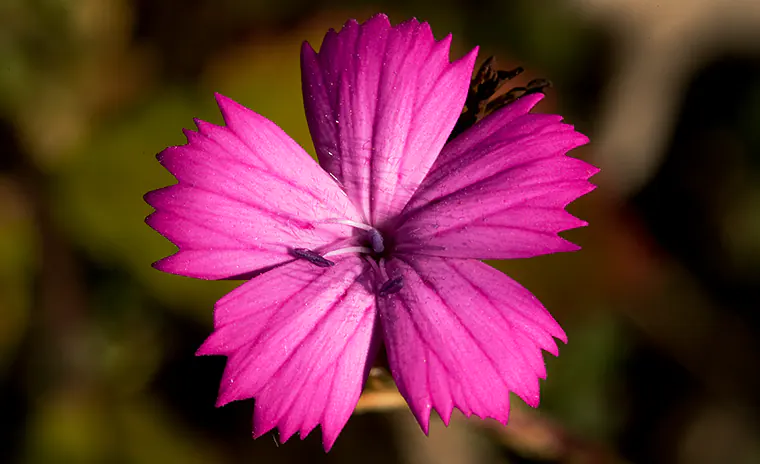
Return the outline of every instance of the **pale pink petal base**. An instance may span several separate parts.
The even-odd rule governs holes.
[[[221,406],[231,401],[252,398],[256,398],[253,427],[254,438],[277,427],[283,442],[298,432],[303,439],[316,425],[321,425],[325,450],[330,448],[350,416],[359,398],[364,381],[376,353],[372,348],[376,310],[367,263],[354,255],[337,260],[334,267],[321,268],[303,260],[284,265],[261,275],[242,285],[217,303],[214,317],[215,330],[198,351],[198,355],[226,355],[228,359],[217,404]]]
[[[404,211],[397,237],[398,249],[402,252],[459,258],[496,259],[526,258],[549,253],[578,250],[577,246],[559,236],[558,232],[587,225],[564,210],[569,203],[595,188],[587,179],[599,170],[578,159],[566,156],[567,151],[586,143],[588,139],[563,122],[559,116],[527,113],[543,96],[532,95],[520,99],[467,130],[446,146],[427,177]]]
[[[534,408],[539,402],[539,378],[545,378],[546,372],[541,349],[557,355],[558,350],[553,337],[566,341],[565,333],[533,295],[507,276],[485,264],[474,260],[455,260],[432,257],[404,256],[389,261],[387,265],[389,275],[403,277],[405,284],[400,293],[378,298],[379,313],[391,371],[401,393],[407,401],[423,430],[427,433],[431,409],[435,409],[447,424],[455,407],[468,416],[472,414],[506,423],[509,415],[509,392],[513,392]]]
[[[316,151],[322,166],[342,182],[347,193],[371,224],[376,225],[399,213],[422,181],[446,141],[463,107],[476,55],[477,48],[453,64],[449,62],[450,36],[436,43],[429,25],[413,19],[392,27],[386,15],[376,15],[361,25],[353,20],[346,23],[340,32],[330,31],[326,36],[318,54],[305,42],[302,52],[302,77],[305,108]]]

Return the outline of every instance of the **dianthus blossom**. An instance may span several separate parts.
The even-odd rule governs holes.
[[[533,407],[539,403],[539,379],[547,376],[541,350],[558,354],[554,338],[567,341],[563,330],[532,294],[502,273],[478,260],[523,258],[579,249],[557,233],[587,224],[564,211],[567,204],[595,188],[588,180],[598,169],[565,153],[588,142],[559,116],[529,113],[543,95],[526,95],[496,111],[447,142],[463,109],[478,49],[453,62],[449,61],[450,36],[436,42],[428,24],[411,20],[392,27],[385,15],[377,15],[362,24],[349,20],[340,32],[329,30],[318,53],[305,42],[301,56],[304,103],[319,165],[274,123],[221,95],[216,96],[226,127],[197,120],[197,131],[186,131],[187,145],[166,148],[157,158],[179,183],[148,193],[145,200],[156,209],[146,222],[178,247],[178,252],[154,264],[161,271],[203,279],[248,279],[215,305],[214,331],[197,352],[201,355],[222,355],[228,357],[217,405],[255,397],[253,432],[257,437],[277,427],[282,442],[298,432],[303,437],[320,424],[325,448],[329,450],[352,413],[377,354],[384,349],[393,380],[426,433],[432,409],[448,424],[453,409],[507,423],[511,391]]]

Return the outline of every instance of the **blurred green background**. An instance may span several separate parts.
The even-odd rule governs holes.
[[[359,3],[345,1],[147,0],[0,0],[0,462],[62,463],[393,462],[420,463],[760,463],[760,312],[760,1],[532,0],[467,2],[454,0]],[[193,117],[221,123],[212,92],[222,92],[273,120],[313,153],[302,108],[298,50],[303,39],[318,47],[324,33],[352,16],[361,20],[380,10],[395,23],[413,16],[429,21],[438,37],[454,33],[454,56],[481,44],[481,60],[495,54],[503,68],[526,67],[526,80],[544,76],[555,83],[539,111],[561,113],[593,141],[573,154],[603,168],[594,180],[600,187],[570,208],[592,226],[566,234],[585,248],[577,253],[495,264],[532,290],[562,323],[570,339],[557,359],[547,355],[548,373],[539,410],[517,408],[508,427],[459,418],[447,430],[435,422],[425,439],[407,409],[394,407],[354,415],[329,455],[322,452],[319,433],[280,445],[273,433],[254,442],[250,437],[252,401],[213,408],[224,358],[194,358],[194,352],[211,329],[212,304],[237,283],[195,281],[154,271],[149,264],[173,251],[171,244],[142,223],[151,210],[141,199],[145,192],[174,182],[153,156],[166,146],[185,142],[180,129],[191,126]]]

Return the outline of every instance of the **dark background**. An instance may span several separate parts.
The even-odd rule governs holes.
[[[760,349],[756,340],[760,321],[760,2],[749,1],[524,0],[471,2],[455,0],[366,3],[290,0],[271,2],[229,0],[0,0],[0,462],[132,463],[319,462],[498,463],[511,462],[760,463]],[[526,67],[526,80],[545,76],[555,84],[537,111],[559,113],[591,137],[592,144],[573,153],[603,168],[594,180],[600,188],[570,207],[591,226],[565,234],[585,248],[582,252],[495,264],[535,292],[563,325],[570,340],[557,359],[547,355],[548,373],[540,409],[516,408],[509,427],[459,418],[446,430],[435,420],[426,439],[403,405],[370,406],[353,416],[330,454],[322,452],[319,433],[281,445],[272,433],[254,442],[250,437],[252,401],[213,408],[224,359],[192,356],[210,330],[212,304],[236,283],[199,281],[158,273],[149,264],[172,252],[172,245],[142,223],[151,210],[142,200],[143,193],[173,182],[153,156],[166,146],[185,142],[180,128],[192,126],[192,116],[221,123],[212,95],[218,90],[275,121],[311,152],[300,95],[299,46],[305,38],[318,47],[324,32],[351,17],[363,19],[382,10],[396,23],[413,16],[430,22],[437,37],[454,32],[454,56],[481,44],[481,59],[495,54],[503,68]]]

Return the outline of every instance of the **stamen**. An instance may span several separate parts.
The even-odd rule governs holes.
[[[366,224],[361,223],[349,220],[341,219],[328,219],[323,222],[347,225],[352,227],[368,231],[376,230],[374,228]]]
[[[403,277],[399,276],[389,280],[382,284],[378,291],[378,296],[387,296],[399,292],[404,286],[404,282]]]
[[[325,257],[332,256],[349,253],[369,254],[373,251],[366,247],[361,247],[355,246],[357,247],[348,247],[335,250],[329,252],[322,255]]]
[[[295,248],[290,251],[295,257],[307,260],[313,264],[319,267],[327,267],[334,266],[335,262],[326,259],[322,256],[315,252],[307,249],[301,248]]]
[[[386,266],[386,259],[381,257],[379,261],[378,262],[378,266],[380,275],[385,281],[390,280],[389,274],[387,273]]]
[[[364,256],[365,261],[371,266],[375,273],[380,274],[381,272],[377,262],[372,258],[369,256]]]
[[[370,240],[372,248],[375,253],[382,253],[384,250],[384,244],[382,236],[377,229],[372,228],[369,232],[370,232]]]
[[[384,243],[383,238],[379,231],[370,225],[349,220],[341,219],[329,219],[323,222],[339,224],[343,224],[369,232],[370,241],[373,253],[382,253],[384,250]]]

